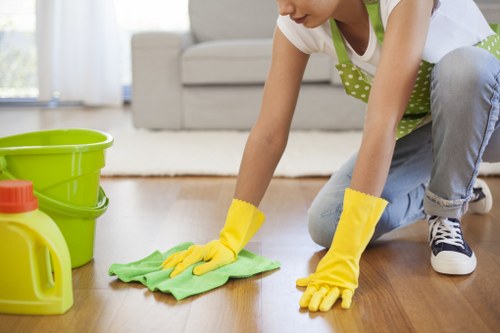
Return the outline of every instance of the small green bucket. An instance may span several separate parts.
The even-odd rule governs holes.
[[[113,137],[105,132],[87,129],[54,129],[27,133],[0,138],[0,180],[11,179],[32,180],[35,194],[38,198],[40,209],[50,216],[56,223],[60,229],[66,241],[70,251],[72,267],[79,267],[93,259],[94,249],[95,220],[106,211],[109,201],[99,184],[101,170],[105,164],[105,149],[113,145]]]

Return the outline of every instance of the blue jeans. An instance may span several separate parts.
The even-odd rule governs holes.
[[[423,126],[397,141],[387,180],[381,196],[390,202],[376,227],[372,241],[394,229],[408,225],[422,219],[427,215],[460,218],[466,211],[481,161],[496,162],[500,161],[500,122],[499,117],[500,95],[500,61],[487,51],[476,47],[465,47],[454,50],[447,55],[433,68],[431,86],[431,98],[432,122]],[[318,245],[330,247],[341,213],[345,188],[349,186],[357,157],[356,153],[331,177],[315,198],[309,211],[309,231],[312,238]]]

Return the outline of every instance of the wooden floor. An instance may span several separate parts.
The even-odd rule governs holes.
[[[365,251],[361,263],[360,285],[350,310],[342,310],[338,304],[328,313],[310,313],[299,308],[298,302],[303,290],[295,286],[295,279],[312,272],[325,251],[311,241],[308,235],[306,218],[309,205],[326,178],[274,179],[260,207],[267,214],[267,221],[247,249],[281,262],[281,269],[245,279],[231,280],[224,286],[210,292],[177,302],[171,295],[150,292],[139,284],[125,284],[106,274],[110,265],[138,260],[156,250],[165,250],[183,241],[205,242],[215,238],[222,225],[235,185],[235,178],[179,177],[175,178],[103,178],[101,184],[111,201],[109,209],[97,222],[94,261],[73,271],[74,305],[66,314],[57,316],[34,316],[0,315],[0,332],[290,332],[500,332],[500,203],[487,215],[466,215],[463,220],[464,235],[478,257],[478,269],[467,277],[453,277],[436,274],[430,266],[426,223],[422,221],[389,234]],[[8,111],[0,110],[0,133],[6,134],[43,128],[82,126],[112,131],[116,127],[129,126],[129,113],[122,110],[94,110],[85,114],[78,110]],[[500,198],[500,178],[485,178],[492,190],[494,198]]]

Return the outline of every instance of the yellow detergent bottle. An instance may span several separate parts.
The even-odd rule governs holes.
[[[62,234],[53,220],[44,213],[38,209],[38,201],[33,192],[33,186],[30,181],[16,180],[0,181],[0,265],[1,269],[0,280],[0,312],[15,314],[61,314],[67,311],[73,304],[71,262],[68,247]]]

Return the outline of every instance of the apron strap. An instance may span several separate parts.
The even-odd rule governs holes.
[[[334,47],[340,64],[349,63],[350,61],[345,45],[343,38],[339,30],[335,20],[332,18],[330,18],[330,25]]]
[[[500,34],[500,24],[491,23],[490,26],[495,33],[496,31],[496,34]]]
[[[373,27],[378,40],[381,44],[383,43],[384,35],[384,30],[380,14],[380,5],[379,0],[364,0],[365,5],[367,9],[370,20]]]
[[[365,5],[367,9],[370,20],[373,27],[378,40],[381,44],[383,42],[384,32],[382,21],[380,15],[380,11],[379,0],[364,0]],[[339,30],[335,20],[332,18],[330,18],[330,25],[334,47],[340,64],[349,63],[350,61],[346,48],[344,40]]]

